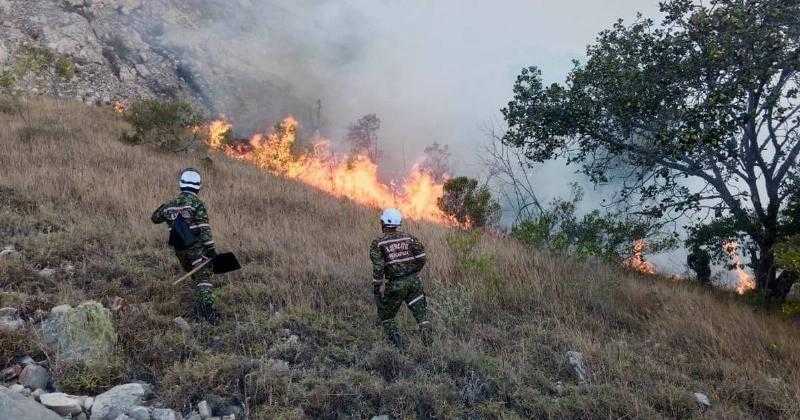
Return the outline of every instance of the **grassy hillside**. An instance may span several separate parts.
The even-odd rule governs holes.
[[[22,261],[0,260],[0,306],[17,306],[27,315],[56,305],[94,299],[109,305],[113,297],[122,297],[127,305],[115,314],[120,334],[117,356],[103,372],[58,372],[62,388],[83,393],[135,378],[153,382],[163,402],[179,410],[211,393],[240,398],[254,418],[363,418],[382,413],[403,418],[619,418],[689,418],[701,415],[691,394],[705,391],[714,405],[705,415],[715,418],[800,418],[800,331],[774,315],[757,313],[734,297],[673,281],[638,277],[598,263],[530,251],[506,239],[487,235],[478,236],[425,224],[409,223],[407,229],[427,243],[430,262],[424,273],[437,333],[434,345],[426,349],[413,334],[413,319],[403,309],[400,326],[412,337],[410,350],[402,354],[383,342],[372,303],[368,246],[378,230],[375,210],[362,208],[216,155],[211,166],[198,155],[166,154],[116,141],[125,126],[111,110],[38,99],[15,105],[4,100],[0,113],[0,246],[13,245],[26,257]],[[190,299],[189,284],[173,288],[170,281],[179,275],[177,264],[166,245],[164,227],[150,224],[149,215],[160,202],[174,194],[176,172],[188,164],[206,168],[205,198],[219,247],[236,251],[245,266],[240,273],[217,278],[223,323],[185,338],[171,320],[184,314]],[[39,351],[32,336],[0,336],[0,366],[18,353]],[[576,383],[565,364],[565,351],[583,351],[591,374],[587,384]],[[43,279],[34,273],[45,266],[59,269],[53,278]]]

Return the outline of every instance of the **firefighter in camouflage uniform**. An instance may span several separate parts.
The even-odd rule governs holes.
[[[404,301],[418,323],[423,342],[430,343],[430,326],[426,311],[427,304],[422,282],[418,275],[426,261],[424,246],[414,237],[399,230],[402,219],[401,213],[395,209],[387,209],[381,214],[382,236],[371,243],[370,256],[373,267],[373,286],[378,316],[388,340],[398,347],[405,347],[394,318]]]
[[[179,180],[180,194],[175,198],[163,204],[153,213],[151,219],[155,224],[167,223],[170,229],[170,238],[169,243],[174,249],[177,257],[183,269],[188,272],[209,259],[213,259],[216,255],[215,244],[212,237],[206,206],[198,197],[202,182],[199,172],[191,167],[182,171]],[[193,301],[193,312],[195,317],[213,323],[217,321],[217,314],[214,308],[214,299],[211,282],[212,270],[210,264],[206,264],[203,268],[193,274],[192,279],[196,283]]]

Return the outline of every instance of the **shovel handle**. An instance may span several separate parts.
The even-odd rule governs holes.
[[[213,260],[213,259],[210,258],[205,261],[172,283],[173,285],[177,285],[178,284],[195,273]]]

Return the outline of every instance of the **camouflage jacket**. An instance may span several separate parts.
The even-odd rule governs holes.
[[[370,257],[373,267],[373,281],[380,282],[385,278],[390,279],[408,276],[419,272],[423,267],[426,261],[425,249],[421,242],[414,237],[404,232],[396,231],[387,233],[372,242],[370,249]]]
[[[173,221],[176,219],[178,214],[182,215],[192,231],[198,238],[203,247],[209,248],[214,247],[206,206],[194,193],[183,191],[177,197],[163,204],[155,211],[151,217],[152,222],[158,224],[166,222],[171,230]]]

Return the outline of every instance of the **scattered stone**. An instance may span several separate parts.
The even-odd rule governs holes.
[[[113,298],[112,297],[110,304],[110,309],[114,312],[118,312],[124,308],[125,306],[125,302],[123,298],[118,296],[117,296]]]
[[[197,404],[198,412],[201,418],[206,419],[212,416],[212,412],[210,407],[207,401],[203,400]]]
[[[39,399],[42,405],[50,409],[63,416],[80,414],[82,411],[82,407],[79,401],[63,393],[47,393],[41,395]]]
[[[7,246],[1,251],[0,252],[0,259],[21,259],[22,257],[21,253],[14,249],[13,246]]]
[[[292,334],[287,338],[287,342],[288,344],[295,345],[299,343],[299,336]]]
[[[13,392],[17,392],[18,393],[23,394],[24,390],[26,389],[25,386],[24,386],[20,384],[14,384],[9,387],[9,390]]]
[[[40,399],[40,396],[46,393],[43,389],[36,389],[31,393],[31,397],[32,397],[37,401],[41,400]]]
[[[199,413],[192,411],[186,420],[203,420]]]
[[[23,329],[25,323],[20,317],[16,308],[6,307],[4,308],[0,308],[0,331],[11,332],[17,331]]]
[[[791,302],[800,302],[800,282],[795,282],[791,287],[786,297],[786,301]]]
[[[151,417],[149,409],[147,407],[139,406],[135,406],[128,409],[126,414],[135,420],[150,420]]]
[[[229,414],[231,415],[222,416],[221,419],[224,420],[236,420],[236,416],[233,414]]]
[[[29,356],[25,356],[20,359],[19,359],[18,363],[24,366],[26,365],[35,364],[36,364],[35,360],[33,359]]]
[[[554,387],[554,391],[555,391],[557,395],[562,396],[565,394],[565,389],[563,384],[561,381],[557,381]]]
[[[54,276],[56,272],[56,270],[51,268],[44,268],[40,270],[37,273],[38,276],[45,279],[50,278]]]
[[[24,368],[19,376],[19,382],[26,387],[33,389],[46,389],[48,384],[50,381],[50,375],[47,369],[35,364],[27,364]]]
[[[62,417],[50,410],[16,392],[12,392],[7,388],[0,386],[0,419],[29,420],[62,420]]]
[[[133,420],[131,417],[125,414],[121,414],[114,418],[114,420]]]
[[[188,335],[192,332],[190,324],[183,318],[181,317],[176,317],[174,320],[175,325],[185,334]]]
[[[24,368],[20,364],[16,364],[0,371],[0,380],[5,382],[9,382],[18,377]]]
[[[584,360],[583,354],[579,352],[575,351],[569,351],[566,353],[567,359],[567,363],[571,371],[576,378],[580,382],[585,382],[588,380],[588,376]]]
[[[712,406],[709,399],[707,395],[703,393],[697,392],[695,392],[694,395],[695,400],[700,408],[701,411],[704,411]]]
[[[68,305],[63,305],[53,308],[48,316],[41,324],[41,331],[44,344],[54,351],[58,360],[62,361],[91,363],[97,361],[101,362],[111,355],[117,339],[117,335],[112,319],[110,311],[97,302],[93,301],[87,301],[74,308]]]
[[[131,383],[117,386],[95,397],[91,412],[90,420],[105,420],[109,414],[118,411],[122,413],[135,406],[141,405],[152,393],[150,386],[146,384],[134,383]]]
[[[153,409],[151,416],[152,420],[178,420],[178,416],[176,412],[170,409],[162,409]]]
[[[370,419],[373,420],[390,420],[390,417],[387,415],[380,415],[378,416],[374,416]]]

